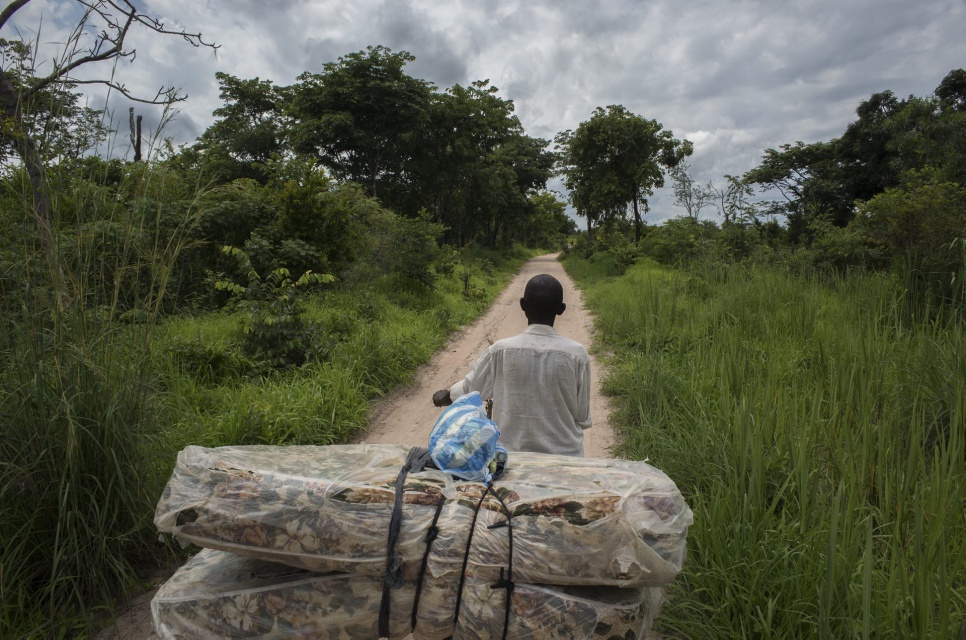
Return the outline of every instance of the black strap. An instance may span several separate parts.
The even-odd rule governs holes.
[[[402,569],[403,557],[394,551],[401,527],[403,495],[406,478],[410,472],[419,472],[424,468],[430,459],[428,449],[417,447],[411,448],[395,482],[395,498],[389,526],[387,549],[387,558],[382,597],[380,605],[378,625],[379,633],[381,638],[389,638],[389,621],[391,609],[390,590],[402,587],[403,575]]]
[[[508,563],[506,575],[504,577],[504,571],[501,567],[499,580],[490,587],[494,589],[506,589],[505,602],[504,631],[503,629],[502,639],[506,640],[508,633],[511,608],[511,601],[514,589],[513,574],[513,539],[512,516],[502,497],[497,492],[493,491],[493,495],[499,501],[507,520],[489,526],[489,529],[493,529],[506,527],[508,532]]]
[[[458,588],[455,608],[453,628],[455,633],[458,626],[459,616],[462,600],[463,589],[465,583],[466,571],[472,540],[479,511],[488,493],[492,492],[489,482],[482,494],[480,499],[475,508],[468,536]],[[451,635],[445,640],[451,640],[453,636]]]
[[[439,530],[437,524],[443,507],[446,501],[445,497],[441,496],[436,509],[432,523],[427,532],[425,540],[426,545],[417,581],[412,613],[411,620],[411,625],[415,629],[417,622],[418,609],[423,581],[427,566],[432,544],[438,536]]]

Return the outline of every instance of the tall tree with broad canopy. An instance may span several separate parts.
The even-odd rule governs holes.
[[[428,123],[424,131],[411,178],[435,220],[448,228],[446,239],[462,245],[474,240],[492,246],[496,245],[499,237],[518,230],[520,221],[526,218],[527,197],[543,188],[552,174],[553,156],[546,149],[547,141],[526,136],[511,101],[499,97],[497,88],[484,79],[465,86],[455,85],[444,93],[434,94]]]
[[[212,113],[218,118],[203,134],[189,155],[202,155],[209,169],[225,182],[240,178],[252,178],[265,185],[270,178],[269,160],[285,151],[288,130],[285,112],[291,88],[275,86],[270,80],[250,79],[243,80],[219,71],[216,76],[220,86],[220,98],[226,103]]]
[[[296,120],[293,139],[296,152],[315,156],[336,178],[351,180],[366,186],[372,196],[377,198],[379,182],[402,181],[425,121],[434,85],[405,74],[404,67],[415,58],[405,51],[395,53],[381,45],[341,57],[335,62],[326,63],[321,73],[302,73],[293,89],[291,116]]]
[[[30,114],[30,107],[41,94],[89,84],[105,86],[131,100],[151,104],[170,104],[187,98],[173,86],[162,86],[153,97],[136,95],[115,77],[110,63],[125,59],[133,60],[136,52],[126,41],[133,28],[141,27],[159,34],[179,36],[194,47],[218,47],[204,40],[201,33],[190,33],[183,29],[170,29],[159,19],[143,12],[131,0],[75,0],[80,10],[78,20],[46,75],[24,74],[21,65],[4,66],[0,71],[0,108],[5,116],[4,133],[12,139],[12,146],[22,161],[30,181],[39,243],[56,279],[61,270],[53,236],[50,199],[47,189],[46,165],[49,160],[38,143],[34,128],[38,120]],[[0,12],[0,32],[29,1],[16,0],[7,4]],[[77,70],[104,62],[105,75],[101,78],[78,78]]]
[[[589,233],[595,221],[624,216],[628,206],[632,207],[635,226],[635,241],[639,243],[642,223],[641,202],[653,194],[653,189],[664,186],[664,174],[693,152],[693,145],[687,140],[678,140],[656,120],[648,120],[629,111],[621,105],[612,105],[605,108],[597,107],[589,120],[581,123],[575,131],[565,131],[557,136],[556,141],[560,151],[560,170],[571,195],[571,202],[581,214],[587,217]]]

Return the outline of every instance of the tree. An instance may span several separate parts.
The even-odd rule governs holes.
[[[106,138],[109,131],[102,121],[102,111],[81,106],[81,95],[75,91],[76,87],[72,82],[49,86],[31,94],[21,103],[21,115],[40,156],[47,161],[73,161]],[[0,39],[0,55],[2,59],[2,68],[19,95],[36,83],[33,64],[33,52],[31,46],[21,41]],[[7,164],[19,161],[17,137],[13,128],[8,126],[0,130],[0,163]]]
[[[904,263],[915,270],[915,276],[924,280],[928,288],[954,300],[964,292],[961,275],[966,265],[966,251],[962,241],[966,236],[966,186],[946,181],[939,172],[929,169],[905,173],[900,186],[888,189],[861,205],[850,227],[873,244],[889,263],[896,264]]]
[[[158,19],[141,12],[130,0],[76,0],[82,8],[81,15],[49,73],[42,76],[31,76],[26,86],[19,83],[24,77],[8,67],[0,71],[0,105],[6,118],[5,130],[12,139],[14,149],[22,161],[31,185],[35,218],[40,245],[55,277],[61,272],[53,238],[50,200],[47,191],[46,165],[48,160],[37,143],[33,120],[25,109],[42,92],[88,84],[104,85],[132,100],[154,104],[169,104],[186,99],[174,86],[161,87],[153,98],[134,95],[112,75],[98,79],[78,79],[75,72],[82,67],[134,58],[135,50],[127,45],[127,37],[133,26],[142,26],[160,34],[180,36],[193,46],[218,47],[202,39],[201,33],[190,33],[182,29],[169,29]],[[14,0],[0,12],[0,31],[15,15],[31,0]],[[92,30],[97,33],[91,45],[85,46],[85,40]]]
[[[553,156],[546,151],[547,141],[526,136],[510,101],[499,97],[497,87],[490,85],[488,80],[479,80],[466,87],[455,85],[444,93],[434,94],[426,127],[413,164],[412,187],[429,200],[426,206],[436,221],[448,227],[447,238],[462,246],[474,239],[494,247],[502,234],[506,238],[519,221],[526,218],[527,196],[544,187],[552,172]]]
[[[819,217],[838,227],[846,227],[856,214],[857,203],[866,202],[887,190],[897,187],[907,172],[935,168],[950,182],[966,184],[966,80],[966,71],[957,68],[947,75],[931,97],[899,99],[890,91],[874,93],[856,108],[857,119],[848,125],[842,136],[827,142],[786,144],[766,151],[761,164],[744,175],[744,182],[760,185],[762,191],[778,190],[786,200],[785,209],[792,238],[797,237]]]
[[[383,46],[370,47],[366,50],[341,57],[335,63],[325,63],[323,73],[302,73],[293,89],[291,114],[295,119],[294,142],[297,152],[316,156],[337,178],[356,181],[363,185],[376,197],[380,181],[392,182],[403,179],[419,132],[426,119],[432,84],[405,74],[404,66],[415,58],[406,51],[395,53]]]
[[[561,247],[568,236],[575,234],[577,230],[575,222],[566,213],[566,203],[558,199],[555,193],[543,191],[529,197],[531,213],[526,222],[524,241],[527,246],[533,248],[548,248]]]
[[[952,70],[947,74],[936,89],[935,94],[944,109],[950,109],[963,112],[966,112],[966,69],[961,68]]]
[[[785,214],[792,239],[800,237],[805,231],[810,220],[819,214],[845,207],[846,211],[840,213],[840,226],[846,224],[851,216],[851,202],[845,192],[836,160],[836,147],[834,142],[804,143],[799,141],[794,144],[783,144],[777,150],[772,148],[767,149],[759,166],[745,173],[742,181],[749,185],[758,184],[762,194],[776,189],[785,201],[779,206],[772,206],[771,212]]]
[[[716,193],[711,184],[704,186],[697,184],[690,174],[690,165],[686,160],[682,160],[674,167],[669,170],[674,185],[675,203],[684,208],[689,218],[698,220],[700,210],[713,201]]]
[[[630,112],[621,105],[611,105],[605,109],[598,107],[589,120],[581,123],[575,131],[566,131],[557,136],[556,141],[560,150],[560,168],[571,196],[571,201],[580,213],[587,216],[589,231],[593,221],[625,216],[628,206],[632,206],[635,225],[635,238],[639,243],[641,224],[641,201],[652,195],[654,189],[664,185],[664,171],[672,168],[693,151],[691,142],[675,140],[672,133],[654,120],[647,120]]]
[[[742,222],[755,219],[755,207],[749,203],[748,199],[753,195],[753,191],[749,185],[739,178],[726,174],[725,179],[727,186],[721,189],[711,187],[711,192],[716,201],[717,206],[725,224],[732,222]]]
[[[227,182],[241,178],[250,178],[264,184],[270,179],[268,164],[274,156],[282,154],[285,148],[287,124],[284,115],[290,89],[273,85],[270,80],[251,79],[243,80],[219,71],[216,76],[220,86],[220,98],[226,103],[212,113],[219,119],[206,130],[200,139],[197,149],[222,180]]]

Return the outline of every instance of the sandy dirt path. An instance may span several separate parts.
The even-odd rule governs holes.
[[[583,305],[580,293],[557,260],[556,253],[529,260],[483,317],[454,336],[445,347],[415,373],[413,382],[377,402],[370,416],[370,429],[358,440],[369,443],[385,443],[426,446],[439,410],[432,405],[432,392],[449,387],[465,375],[475,361],[492,342],[522,332],[526,327],[526,319],[518,304],[527,280],[540,273],[551,274],[562,283],[567,311],[556,319],[555,329],[562,335],[590,347],[592,334],[592,319]],[[609,421],[609,406],[599,387],[601,369],[591,355],[592,382],[591,407],[593,427],[585,432],[585,456],[590,457],[610,457],[615,440]],[[151,621],[150,603],[156,589],[135,599],[130,608],[119,615],[116,625],[104,630],[97,640],[157,640]]]
[[[448,388],[464,377],[478,357],[495,341],[518,334],[526,329],[527,321],[519,305],[526,283],[531,277],[543,273],[552,275],[562,283],[567,311],[557,318],[554,327],[560,334],[590,347],[592,335],[592,318],[583,305],[580,293],[557,260],[557,254],[550,254],[529,260],[509,285],[480,319],[453,337],[446,346],[415,374],[414,381],[377,403],[370,417],[370,429],[359,441],[370,443],[386,443],[427,446],[430,431],[440,411],[432,405],[432,394],[439,389]],[[601,369],[591,355],[592,384],[591,413],[594,427],[585,432],[585,456],[607,458],[614,443],[614,434],[609,422],[609,406],[599,387]]]

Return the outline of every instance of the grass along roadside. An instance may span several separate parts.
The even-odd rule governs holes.
[[[365,425],[370,401],[403,382],[443,344],[451,332],[477,318],[502,290],[530,254],[520,252],[510,259],[498,259],[491,270],[474,275],[466,290],[459,274],[440,281],[433,288],[392,277],[366,285],[324,291],[307,300],[306,319],[319,324],[319,349],[323,355],[319,361],[268,376],[250,376],[251,365],[240,350],[241,318],[219,313],[197,317],[172,319],[162,327],[155,349],[166,371],[161,404],[166,415],[163,440],[170,444],[166,462],[171,464],[173,454],[189,442],[208,445],[255,443],[268,444],[327,444],[344,442]]]
[[[904,319],[896,285],[881,275],[840,278],[794,277],[773,268],[706,266],[674,271],[648,263],[635,265],[621,277],[612,277],[611,257],[592,261],[567,258],[565,266],[584,291],[586,303],[595,312],[600,348],[613,354],[604,390],[615,397],[617,428],[624,430],[625,456],[649,460],[675,479],[695,513],[685,570],[669,590],[669,600],[659,620],[659,632],[674,637],[730,638],[963,637],[966,632],[966,537],[964,447],[966,436],[966,334],[962,323],[938,319],[912,326]]]
[[[160,323],[123,323],[79,305],[61,312],[27,313],[4,342],[0,416],[5,422],[0,463],[0,533],[0,638],[82,637],[109,620],[116,597],[139,591],[141,576],[155,565],[178,562],[179,550],[158,540],[151,517],[178,450],[187,445],[326,443],[344,442],[365,423],[370,401],[405,379],[444,342],[449,333],[480,315],[532,253],[519,250],[506,257],[482,252],[472,257],[472,269],[457,268],[430,287],[393,275],[367,283],[328,288],[307,298],[306,317],[320,322],[318,361],[281,372],[268,373],[242,354],[240,316],[222,312],[190,317],[170,316]]]

